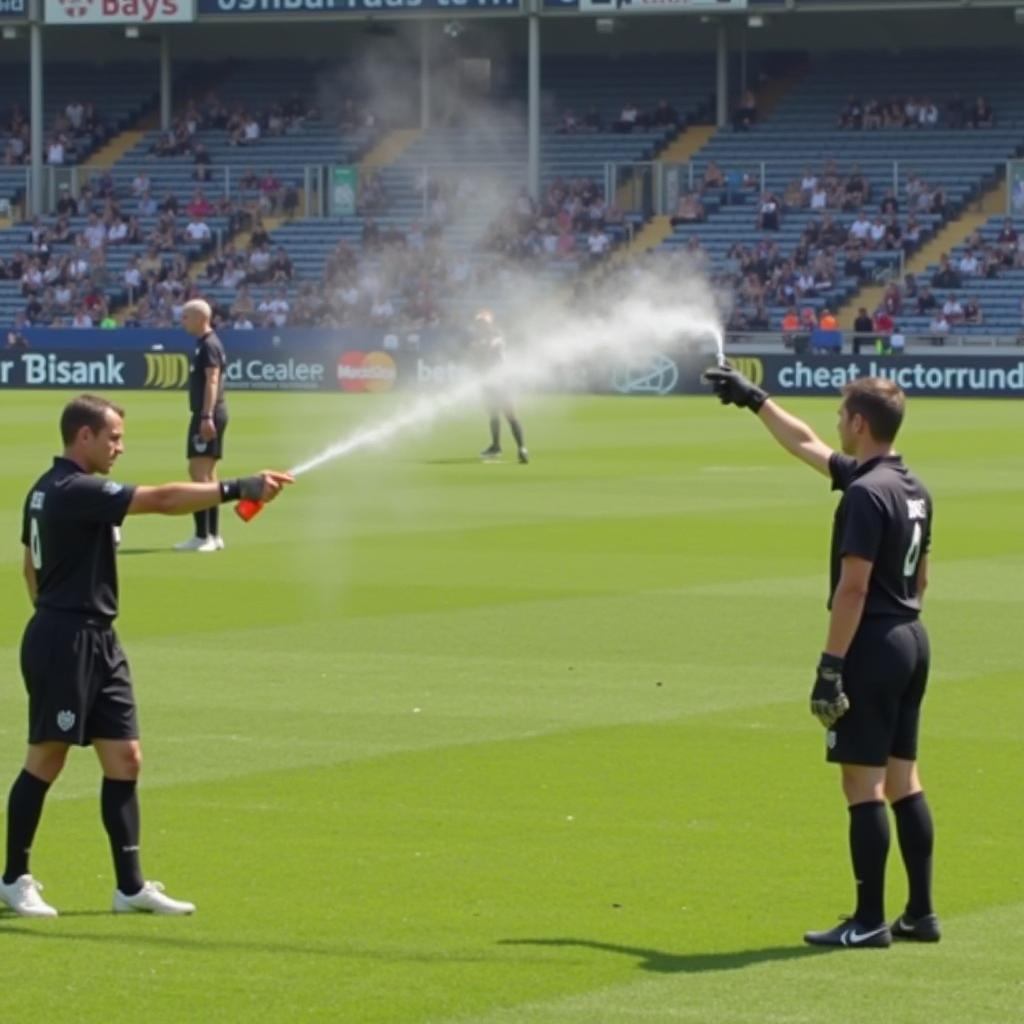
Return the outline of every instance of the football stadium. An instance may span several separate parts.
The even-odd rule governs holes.
[[[987,0],[0,0],[0,522],[4,528],[0,680],[1,1022],[424,1024],[816,1024],[822,1020],[1016,1024],[1024,1020],[1020,622],[1024,613],[1024,7]]]

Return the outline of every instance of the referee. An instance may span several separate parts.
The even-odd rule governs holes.
[[[189,477],[194,482],[211,482],[217,479],[217,461],[223,457],[223,441],[228,422],[228,415],[224,395],[224,377],[226,369],[226,355],[221,341],[211,327],[212,309],[203,299],[192,299],[183,306],[182,323],[186,332],[197,339],[190,370],[189,389],[190,420],[186,448]],[[219,532],[219,510],[215,507],[194,513],[195,532],[192,537],[173,546],[176,551],[210,553],[224,548],[224,542]]]
[[[65,451],[30,489],[23,510],[24,577],[35,611],[25,630],[21,648],[21,668],[28,694],[29,720],[27,758],[9,793],[5,868],[0,884],[0,901],[22,917],[53,917],[58,912],[44,901],[29,869],[29,856],[48,789],[61,772],[71,746],[94,746],[102,768],[101,819],[109,838],[115,869],[114,913],[192,914],[195,905],[168,897],[159,883],[144,880],[140,864],[140,818],[136,787],[142,756],[130,669],[112,624],[119,610],[114,531],[128,514],[190,514],[238,499],[272,500],[291,477],[271,471],[231,481],[135,486],[104,480],[123,450],[124,410],[105,399],[84,394],[65,405],[59,424]]]
[[[495,459],[501,454],[500,435],[501,416],[506,418],[516,444],[519,464],[527,464],[529,460],[522,426],[518,418],[506,384],[493,382],[485,385],[484,396],[488,413],[491,443],[480,455],[485,459]],[[496,372],[504,363],[506,342],[497,326],[492,311],[484,309],[477,312],[473,320],[470,345],[473,361],[482,373]]]
[[[893,938],[933,942],[940,940],[940,924],[932,906],[931,879],[934,828],[917,769],[919,716],[929,671],[929,640],[919,616],[926,583],[932,520],[932,497],[892,448],[905,412],[905,395],[897,385],[883,378],[862,378],[845,385],[837,425],[843,453],[834,452],[802,421],[783,411],[762,389],[728,366],[704,372],[723,403],[751,409],[782,447],[826,476],[842,495],[834,519],[831,548],[829,630],[812,689],[810,708],[826,729],[826,759],[840,766],[842,786],[849,810],[849,844],[856,889],[854,914],[832,929],[805,933],[809,944],[852,948],[889,946]],[[905,910],[890,926],[884,916],[884,877],[891,835],[885,800],[891,803],[910,894]]]

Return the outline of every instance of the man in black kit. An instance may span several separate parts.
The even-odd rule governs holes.
[[[188,514],[242,498],[271,501],[292,478],[273,471],[231,481],[135,486],[104,479],[123,450],[124,411],[105,399],[83,394],[66,405],[59,423],[65,451],[28,491],[23,514],[24,576],[35,611],[25,630],[21,648],[21,667],[29,699],[28,749],[24,766],[9,792],[5,870],[0,881],[0,904],[25,917],[53,917],[58,912],[41,899],[41,887],[29,873],[29,855],[48,789],[62,771],[71,745],[94,746],[102,768],[101,812],[112,850],[116,876],[113,909],[117,913],[189,914],[195,905],[166,896],[160,883],[145,881],[140,867],[140,818],[136,787],[142,759],[130,669],[112,624],[119,610],[114,531],[128,514]]]
[[[782,410],[763,390],[727,365],[704,372],[722,402],[753,410],[782,447],[831,479],[833,488],[842,492],[832,528],[829,630],[811,694],[811,711],[826,728],[827,760],[840,765],[842,785],[849,809],[849,844],[857,892],[854,914],[832,929],[806,933],[809,944],[852,948],[889,946],[893,938],[933,942],[940,940],[940,924],[931,904],[931,875],[934,828],[916,766],[919,720],[929,669],[929,640],[919,616],[926,583],[932,520],[932,497],[892,448],[905,410],[905,395],[895,383],[881,378],[862,378],[845,385],[837,426],[843,454],[833,451],[805,423]],[[891,803],[910,893],[904,913],[888,926],[884,916],[884,876],[890,838],[886,799]]]
[[[500,422],[503,415],[507,420],[516,443],[519,464],[527,464],[529,460],[522,427],[519,421],[506,383],[492,382],[485,386],[484,395],[488,412],[491,437],[491,445],[480,453],[484,459],[495,459],[501,454],[500,437]],[[488,310],[481,310],[474,316],[471,338],[471,356],[474,363],[481,372],[486,373],[494,371],[503,364],[505,357],[505,340],[495,322],[493,314]]]
[[[228,422],[228,415],[224,395],[224,381],[227,362],[223,345],[212,329],[212,309],[203,299],[194,299],[183,305],[182,324],[185,330],[197,340],[190,368],[189,389],[190,420],[186,448],[189,476],[194,482],[211,482],[217,479],[217,461],[223,457],[223,441]],[[219,532],[219,510],[215,507],[194,513],[195,532],[192,537],[174,546],[176,551],[208,553],[223,549],[225,543]]]

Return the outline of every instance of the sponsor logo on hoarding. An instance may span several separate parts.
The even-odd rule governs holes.
[[[195,0],[45,0],[45,19],[47,23],[66,24],[131,23],[149,24],[171,22],[188,22],[195,19]]]
[[[237,389],[284,390],[317,390],[325,381],[327,368],[323,362],[290,358],[264,359],[260,358],[236,359],[229,362],[225,375],[228,385]]]
[[[624,394],[646,394],[667,395],[675,390],[679,377],[679,370],[675,361],[660,353],[655,353],[645,359],[635,360],[618,364],[613,370],[612,385],[615,391]]]
[[[190,369],[188,357],[180,353],[157,353],[145,352],[146,374],[143,384],[145,388],[170,389],[177,389],[183,387],[189,379]]]
[[[395,361],[389,354],[381,351],[364,352],[356,350],[344,353],[337,361],[337,384],[343,390],[353,392],[377,392],[388,391],[394,388],[397,377],[397,369]]]

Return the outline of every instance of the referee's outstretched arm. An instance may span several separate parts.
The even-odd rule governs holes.
[[[830,476],[829,461],[834,452],[805,422],[787,412],[771,399],[768,393],[731,367],[727,366],[709,368],[703,375],[705,380],[710,383],[723,404],[730,404],[749,409],[756,414],[779,444],[789,452],[826,476]]]
[[[253,476],[220,481],[170,483],[154,486],[139,486],[135,488],[126,514],[151,514],[180,515],[201,511],[226,502],[244,499],[266,503],[274,499],[285,485],[294,481],[290,474],[267,470]]]
[[[780,445],[792,454],[826,476],[830,476],[829,461],[833,451],[805,422],[787,412],[772,400],[767,398],[758,410],[757,415]]]

